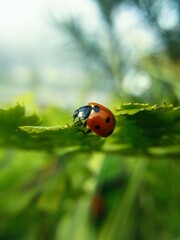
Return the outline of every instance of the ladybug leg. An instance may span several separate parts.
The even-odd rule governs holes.
[[[87,124],[87,122],[86,120],[83,124],[82,122],[82,128],[85,128]]]
[[[74,125],[77,126],[83,126],[83,122],[79,119],[75,122],[74,121]]]
[[[83,132],[84,135],[88,134],[92,132],[91,129],[86,130],[88,131],[80,130],[79,131]]]
[[[91,129],[89,129],[84,133],[87,134],[88,134],[92,132]]]
[[[79,119],[73,124],[78,127],[81,126],[81,128],[85,128],[87,124],[87,122],[85,121],[81,121],[83,120]]]
[[[78,127],[82,126],[81,127],[80,131],[79,129],[78,131],[84,132],[82,133],[85,134],[85,135],[90,133],[91,131],[91,129],[89,129],[86,131],[82,128],[85,128],[87,124],[87,121],[83,121],[79,118],[75,123],[74,121],[74,125]]]

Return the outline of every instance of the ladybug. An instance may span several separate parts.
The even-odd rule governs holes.
[[[89,102],[88,105],[80,107],[80,108],[74,111],[73,117],[74,121],[76,118],[78,119],[76,123],[75,121],[75,125],[79,126],[79,124],[83,128],[87,125],[89,128],[86,132],[83,130],[81,131],[86,134],[91,132],[92,131],[98,135],[102,137],[107,137],[113,133],[116,123],[116,122],[115,118],[113,114],[109,109],[102,105],[94,102]]]

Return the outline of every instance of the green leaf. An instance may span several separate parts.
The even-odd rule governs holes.
[[[20,105],[18,105],[16,106],[6,110],[2,109],[0,109],[0,146],[6,146],[8,147],[13,146],[18,146],[18,142],[22,142],[22,144],[20,147],[24,148],[23,147],[23,138],[19,138],[18,131],[19,126],[28,125],[36,126],[40,124],[40,119],[36,116],[38,115],[34,114],[30,116],[26,116],[25,114],[25,110],[24,106]]]
[[[121,115],[126,114],[131,115],[136,113],[140,111],[146,110],[150,110],[157,109],[156,105],[150,106],[149,106],[148,102],[147,104],[135,103],[129,103],[127,104],[123,104],[120,106],[121,107],[115,110],[119,113],[117,114],[123,114]]]
[[[162,148],[167,147],[171,153],[173,152],[175,156],[179,152],[180,138],[180,107],[175,108],[171,105],[168,106],[166,105],[162,107],[150,106],[147,104],[125,104],[120,107],[117,111],[117,128],[119,128],[116,132],[114,138],[116,139],[115,142],[123,144],[126,148],[125,149],[136,153],[145,153],[152,154],[156,152]]]
[[[175,108],[171,105],[164,105],[163,107],[151,106],[147,104],[132,103],[121,105],[116,111],[116,120],[117,122],[115,131],[111,136],[106,139],[100,137],[92,133],[88,135],[83,134],[80,128],[72,124],[68,124],[64,125],[47,127],[43,126],[39,126],[40,122],[39,118],[34,114],[30,116],[26,116],[24,107],[20,105],[6,110],[0,110],[0,140],[1,146],[10,146],[28,149],[36,149],[50,151],[56,149],[76,151],[86,151],[84,152],[99,151],[119,153],[131,155],[132,154],[149,154],[151,155],[162,154],[162,148],[166,147],[166,153],[178,158],[180,139],[180,107]]]

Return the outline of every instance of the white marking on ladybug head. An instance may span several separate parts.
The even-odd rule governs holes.
[[[83,112],[81,110],[78,115],[78,118],[83,119]]]

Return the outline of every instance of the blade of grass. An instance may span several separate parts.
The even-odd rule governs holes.
[[[94,232],[89,222],[89,217],[91,200],[94,194],[99,178],[99,174],[102,168],[104,160],[105,154],[101,153],[94,152],[87,161],[89,161],[88,163],[88,167],[89,167],[92,173],[92,175],[82,183],[82,189],[83,189],[85,193],[79,198],[74,201],[71,200],[71,202],[64,217],[63,216],[63,221],[60,221],[57,231],[57,239],[66,240],[72,240],[70,239],[77,240],[83,239],[88,240],[95,240]]]
[[[131,178],[126,191],[123,197],[119,202],[120,202],[118,206],[116,205],[114,209],[112,209],[106,222],[105,223],[98,239],[99,240],[111,239],[116,240],[129,240],[129,231],[131,223],[132,211],[134,204],[139,188],[141,184],[146,170],[147,160],[143,158],[142,158],[137,161],[137,159],[136,158],[137,163],[136,167],[135,167]]]

